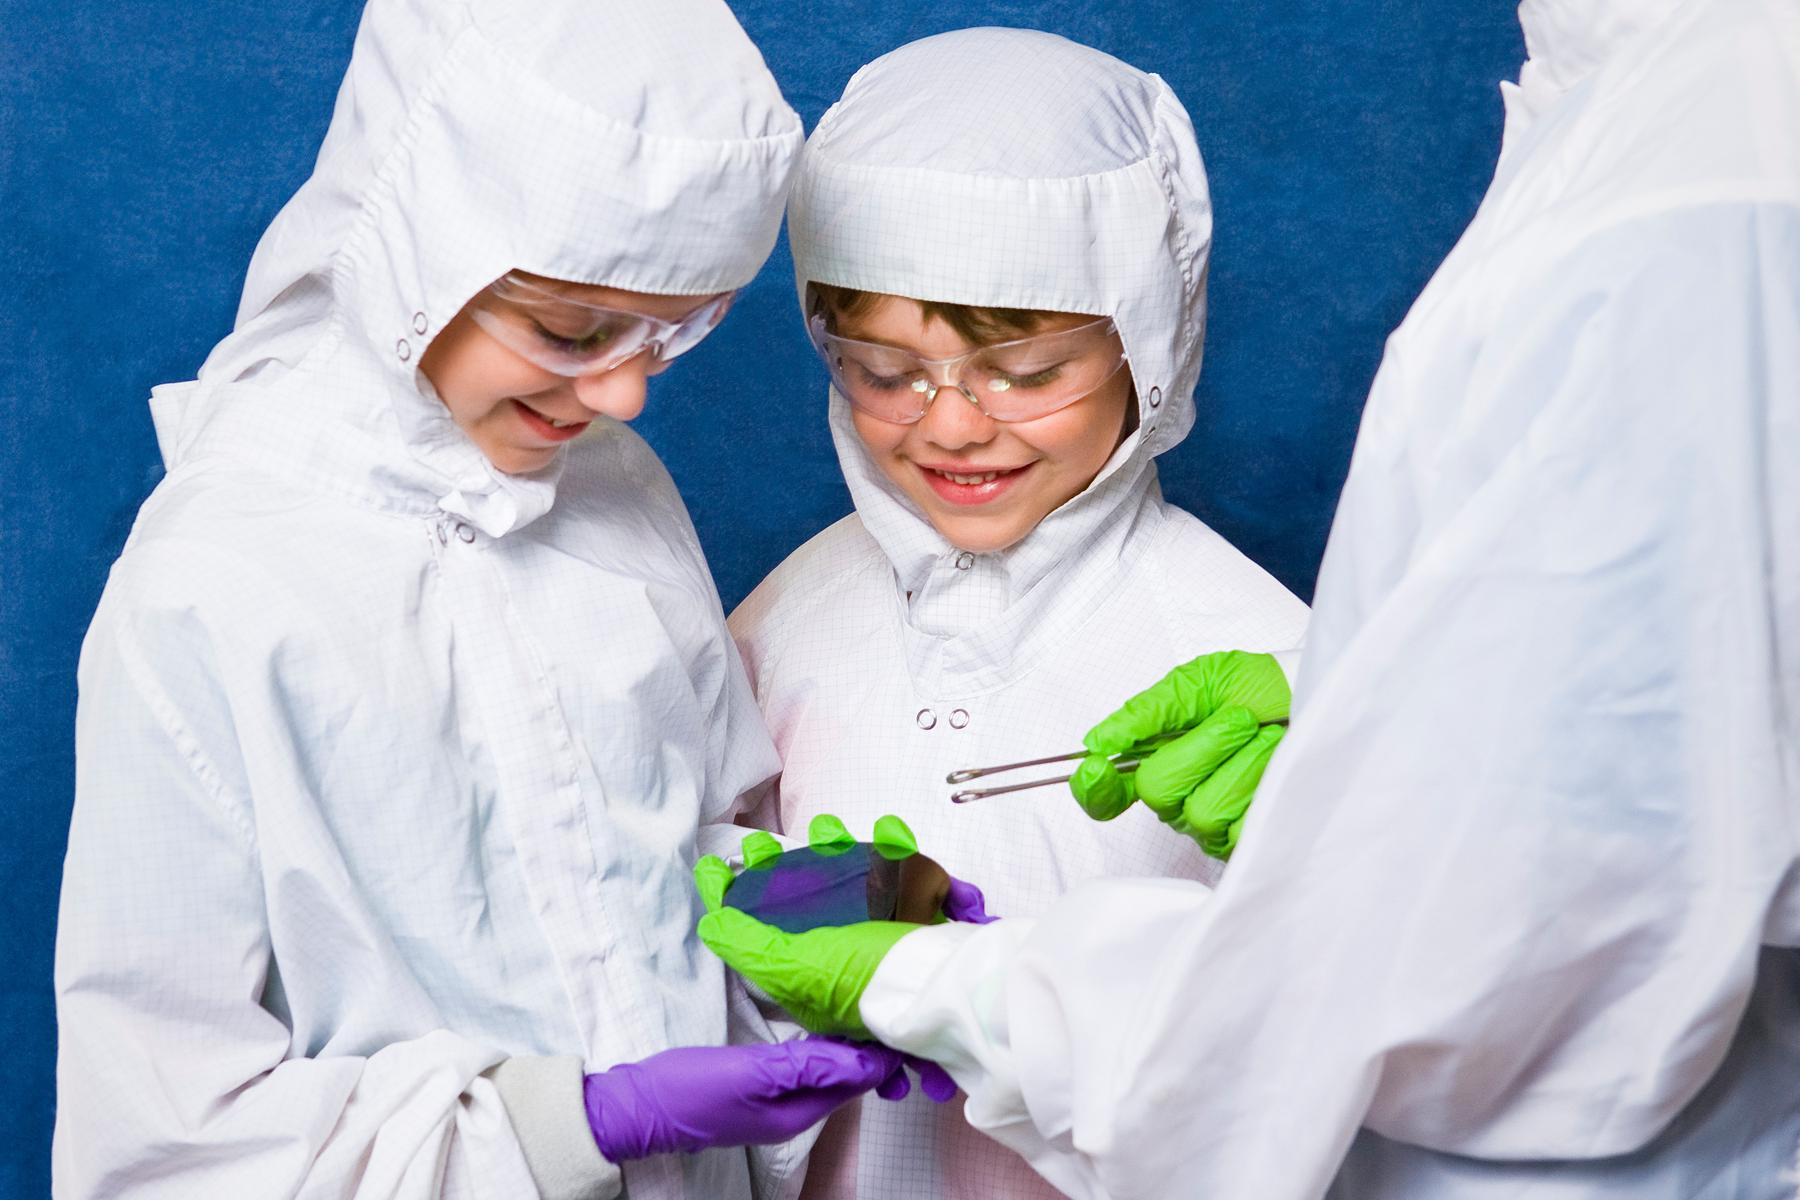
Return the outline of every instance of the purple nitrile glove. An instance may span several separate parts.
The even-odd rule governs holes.
[[[584,1078],[584,1099],[590,1126],[601,1153],[614,1164],[661,1153],[696,1152],[713,1147],[782,1142],[813,1126],[842,1104],[904,1072],[900,1053],[875,1044],[845,1042],[823,1038],[805,1038],[782,1043],[709,1047],[679,1047]]]
[[[979,924],[991,923],[999,918],[986,913],[983,895],[978,886],[950,876],[948,891],[941,905],[942,914],[952,921]]]
[[[910,1067],[918,1074],[922,1093],[935,1103],[945,1103],[955,1096],[958,1086],[946,1070],[934,1061],[908,1054],[903,1056],[905,1065]],[[903,1069],[899,1069],[875,1088],[877,1096],[884,1100],[895,1101],[902,1099],[910,1092],[911,1083]]]

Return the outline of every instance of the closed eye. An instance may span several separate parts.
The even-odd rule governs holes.
[[[603,325],[588,333],[578,336],[572,336],[561,334],[534,320],[532,324],[536,335],[549,346],[566,353],[587,354],[603,347],[615,337],[615,331],[611,326]]]
[[[1061,377],[1065,363],[1057,363],[1029,373],[1014,373],[996,370],[994,378],[1005,383],[1007,388],[1022,388],[1026,389],[1047,386]]]
[[[878,391],[895,391],[911,389],[918,372],[910,372],[895,374],[882,374],[874,371],[857,359],[849,359],[848,363],[853,369],[853,377],[859,386]],[[840,358],[840,367],[845,362]]]

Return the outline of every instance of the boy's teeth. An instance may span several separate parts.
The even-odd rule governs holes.
[[[1000,472],[991,472],[983,474],[969,475],[963,475],[939,471],[941,475],[953,482],[962,485],[974,485],[988,482],[996,478]]]

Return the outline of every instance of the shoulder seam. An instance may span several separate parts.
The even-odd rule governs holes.
[[[244,802],[228,791],[218,770],[181,717],[164,690],[155,682],[154,674],[140,656],[127,626],[115,633],[115,643],[122,667],[144,699],[157,723],[169,738],[196,781],[235,830],[251,855],[257,853],[257,840],[252,826],[243,813]]]

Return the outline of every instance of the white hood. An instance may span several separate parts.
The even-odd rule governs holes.
[[[885,477],[852,431],[847,403],[833,391],[830,402],[834,440],[860,518],[892,562],[908,602],[909,624],[951,659],[997,661],[1007,657],[1044,605],[1074,590],[1067,578],[1102,540],[1122,547],[1134,512],[1155,493],[1154,456],[1181,441],[1194,422],[1193,395],[1201,363],[1211,209],[1204,169],[1187,113],[1164,81],[1095,50],[1041,32],[983,27],[943,34],[906,45],[859,70],[808,140],[789,213],[790,236],[803,305],[808,281],[954,303],[1111,315],[1121,331],[1139,401],[1139,425],[1092,484],[1017,545],[968,562]]]
[[[171,469],[202,451],[247,455],[389,508],[443,508],[498,536],[537,517],[552,503],[557,468],[518,478],[499,473],[458,429],[416,368],[423,350],[472,295],[508,269],[659,294],[696,294],[742,287],[771,250],[802,130],[756,51],[721,0],[479,0],[457,4],[370,0],[315,172],[266,231],[251,264],[234,332],[215,349],[194,385],[160,389],[153,403],[165,459]]]
[[[1577,85],[1638,34],[1663,22],[1687,0],[1523,0],[1518,11],[1529,57],[1522,67],[1518,84],[1503,82],[1501,86],[1507,112],[1506,143],[1512,145],[1537,116]]]

